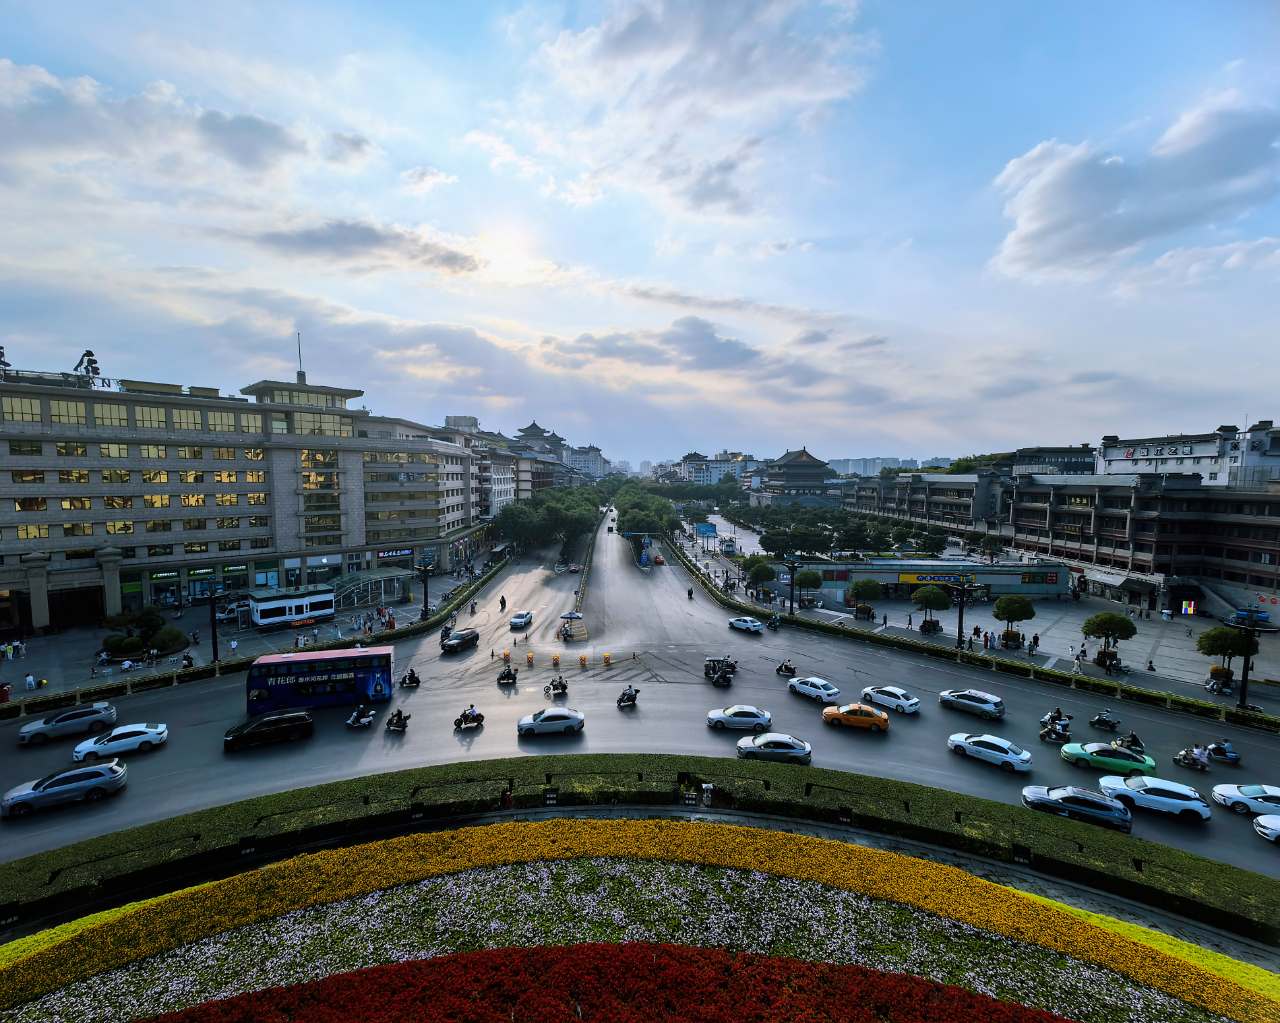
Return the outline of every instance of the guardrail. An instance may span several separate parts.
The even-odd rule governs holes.
[[[954,648],[787,615],[781,617],[788,626],[862,642],[916,652],[928,656],[1102,695],[1113,699],[1161,707],[1203,718],[1280,734],[1280,717],[1263,713],[1249,712],[1159,690],[1150,690],[1111,681],[1059,671],[988,654],[982,655]],[[669,538],[668,547],[674,551],[684,567],[721,606],[739,613],[754,615],[760,613],[759,608],[731,598],[716,587],[696,564],[691,562],[676,540]]]

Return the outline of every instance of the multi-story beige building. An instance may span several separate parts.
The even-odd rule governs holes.
[[[443,570],[475,549],[480,512],[477,462],[467,447],[439,440],[430,427],[347,407],[361,390],[309,384],[301,371],[295,382],[263,380],[241,389],[241,396],[220,394],[216,388],[7,370],[0,389],[0,629],[25,632],[88,622],[129,607],[186,602],[219,592],[316,583],[380,569],[432,564]]]

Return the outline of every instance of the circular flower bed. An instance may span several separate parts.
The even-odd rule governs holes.
[[[135,1019],[284,985],[308,985],[355,970],[495,948],[640,943],[696,946],[907,974],[1083,1021],[1279,1020],[1280,1012],[1265,972],[1210,953],[1182,954],[1183,943],[1149,940],[1141,929],[1104,926],[1106,921],[974,877],[955,868],[860,846],[759,829],[666,821],[560,820],[417,835],[305,856],[102,914],[0,948],[0,1004],[18,1021]]]

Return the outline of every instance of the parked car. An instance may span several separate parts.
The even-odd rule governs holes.
[[[549,707],[523,717],[517,723],[517,733],[521,736],[544,734],[581,732],[585,724],[585,716],[579,711],[571,708]]]
[[[808,697],[822,703],[834,703],[839,696],[840,690],[830,682],[815,676],[803,678],[793,679],[788,683],[788,690],[792,693]]]
[[[898,713],[905,713],[909,714],[918,712],[920,705],[919,699],[904,689],[896,686],[870,686],[864,688],[861,693],[862,703],[873,704],[887,707]]]
[[[1280,815],[1270,814],[1256,817],[1253,822],[1254,830],[1260,837],[1273,843],[1280,844]]]
[[[888,714],[883,711],[865,704],[853,703],[840,706],[825,707],[822,712],[823,723],[832,726],[860,729],[876,733],[887,731],[890,725]]]
[[[664,556],[661,554],[655,554],[653,561],[654,565],[659,566],[664,566],[666,563]]]
[[[729,627],[732,629],[754,633],[763,633],[764,629],[764,625],[757,618],[746,616],[729,619]]]
[[[734,705],[721,709],[711,709],[707,715],[707,726],[714,729],[742,729],[754,731],[758,733],[766,731],[772,726],[771,712],[749,705]]]
[[[988,720],[996,720],[1004,717],[1005,707],[1001,698],[980,690],[972,689],[953,689],[939,692],[939,702],[941,706],[974,714]]]
[[[740,739],[735,747],[739,758],[795,762],[805,764],[810,763],[812,750],[808,742],[784,733],[767,732]]]
[[[480,638],[477,630],[469,628],[456,631],[441,642],[441,649],[443,653],[451,653],[460,651],[470,647],[477,646]]]
[[[533,613],[530,611],[522,611],[512,616],[509,623],[512,629],[522,629],[527,627],[533,622]]]
[[[1011,741],[1002,737],[989,734],[976,734],[956,733],[949,736],[947,743],[949,748],[957,754],[988,762],[1010,771],[1026,772],[1032,770],[1032,754]]]
[[[1075,765],[1092,767],[1128,776],[1154,773],[1157,764],[1151,756],[1103,742],[1084,743],[1069,743],[1063,746],[1060,755],[1063,760]]]
[[[1280,814],[1280,787],[1268,785],[1254,784],[1240,785],[1230,784],[1214,785],[1211,791],[1212,799],[1216,802],[1239,814]]]
[[[311,714],[304,710],[290,709],[269,712],[254,716],[228,730],[224,737],[224,753],[248,747],[302,739],[311,736],[314,731],[314,720]]]
[[[1127,833],[1132,830],[1132,815],[1129,809],[1120,802],[1094,790],[1072,786],[1062,786],[1051,788],[1040,786],[1027,786],[1022,789],[1022,803],[1029,808],[1085,822],[1097,824]]]
[[[1097,784],[1104,794],[1121,802],[1131,810],[1137,807],[1175,816],[1184,820],[1207,821],[1213,816],[1209,804],[1196,789],[1183,783],[1142,775],[1127,778],[1116,775],[1102,777]]]
[[[62,770],[11,788],[0,799],[0,817],[19,817],[37,809],[78,801],[92,802],[121,791],[127,783],[127,768],[116,759],[96,764]]]
[[[148,752],[167,742],[168,734],[167,724],[152,724],[138,723],[117,727],[96,737],[83,740],[73,749],[72,758],[74,762],[90,762],[131,752]]]
[[[100,701],[87,706],[83,705],[66,709],[39,720],[22,725],[16,734],[19,745],[40,745],[53,738],[103,732],[117,722],[117,712],[113,705]]]

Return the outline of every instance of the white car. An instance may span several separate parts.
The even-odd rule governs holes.
[[[716,730],[727,729],[751,730],[758,733],[768,731],[772,723],[771,712],[749,705],[735,705],[720,709],[711,709],[707,715],[707,726]]]
[[[577,710],[570,708],[549,707],[521,718],[517,724],[517,733],[521,736],[541,734],[581,732],[585,724],[585,716]]]
[[[509,624],[511,629],[519,629],[527,627],[532,623],[533,615],[531,611],[524,611],[516,614],[510,618]]]
[[[863,703],[876,704],[887,707],[899,713],[916,713],[921,705],[919,699],[900,687],[892,686],[868,686],[861,691],[861,698]]]
[[[118,726],[95,737],[84,740],[73,749],[72,758],[74,762],[92,762],[102,758],[110,758],[132,752],[148,752],[167,742],[168,732],[166,724],[139,723]]]
[[[1026,772],[1032,770],[1032,754],[1005,738],[987,734],[953,733],[947,740],[948,747],[957,754],[984,761],[998,766],[1007,771]]]
[[[1097,787],[1106,795],[1122,803],[1131,810],[1138,807],[1172,815],[1184,820],[1208,821],[1213,816],[1209,804],[1195,788],[1175,781],[1171,781],[1152,776],[1123,777],[1115,775],[1101,777]]]
[[[1248,785],[1223,784],[1214,786],[1212,790],[1212,800],[1240,814],[1280,814],[1280,787],[1268,785],[1254,784]]]
[[[764,624],[757,619],[752,617],[740,617],[729,620],[729,628],[754,633],[763,633],[764,629]]]
[[[836,703],[841,691],[831,683],[816,676],[794,679],[788,683],[788,689],[792,693],[809,697],[823,703]]]
[[[1254,831],[1262,838],[1280,845],[1280,815],[1271,814],[1256,817],[1253,822]]]

